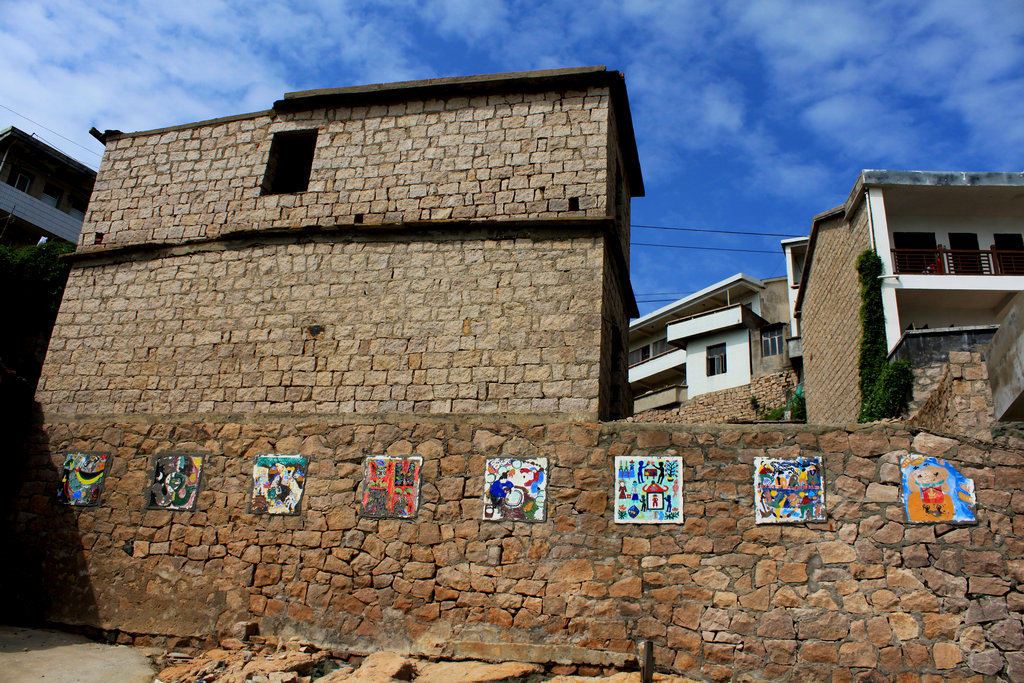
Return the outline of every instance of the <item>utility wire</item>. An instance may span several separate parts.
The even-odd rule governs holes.
[[[758,236],[785,237],[805,237],[806,235],[783,233],[758,232],[738,231],[734,230],[687,228],[679,227],[658,226],[643,225],[631,225],[631,228],[639,228],[663,230],[691,232],[701,232],[727,234]]]
[[[26,120],[50,132],[68,142],[98,157],[102,157],[102,155],[94,150],[87,148],[71,139],[36,121],[0,103],[0,108],[5,109]]]
[[[706,250],[715,251],[774,254],[783,255],[775,250],[762,250],[710,247],[677,245],[657,244],[650,243],[630,242],[631,246],[653,247],[683,249]]]

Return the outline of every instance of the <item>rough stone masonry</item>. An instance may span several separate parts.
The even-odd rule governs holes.
[[[898,426],[845,429],[805,427],[737,428],[634,424],[609,420],[627,415],[626,318],[636,308],[628,282],[629,197],[643,193],[622,75],[598,68],[458,79],[292,94],[265,112],[144,133],[106,135],[107,148],[37,395],[43,417],[27,443],[22,475],[3,512],[16,558],[6,568],[15,613],[106,629],[125,641],[172,637],[203,642],[250,620],[266,632],[364,652],[392,648],[429,655],[630,667],[638,640],[653,641],[660,666],[710,679],[977,680],[982,676],[1022,677],[1022,440],[1013,434],[989,442],[945,439]],[[949,459],[977,484],[981,522],[972,527],[906,525],[898,501],[898,455],[908,449]],[[826,467],[828,523],[784,528],[753,524],[753,457],[822,455]],[[609,502],[614,455],[683,456],[684,525],[634,527],[613,522]],[[483,462],[489,456],[549,458],[548,514],[541,524],[481,521]],[[356,504],[362,460],[375,454],[422,456],[422,506],[415,521],[361,519]],[[254,454],[301,453],[310,461],[301,515],[261,516],[247,513]],[[175,512],[145,509],[152,455],[173,451],[206,455],[197,509]],[[53,500],[65,452],[100,451],[113,456],[99,506],[73,509]]]

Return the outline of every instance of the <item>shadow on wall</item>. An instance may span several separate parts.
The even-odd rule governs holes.
[[[80,527],[78,510],[57,499],[62,477],[63,453],[69,444],[59,444],[51,451],[50,439],[42,427],[42,416],[38,404],[28,401],[19,404],[31,406],[27,410],[14,405],[12,410],[5,410],[0,424],[9,446],[6,476],[0,479],[0,513],[4,530],[9,538],[21,539],[15,548],[10,548],[4,563],[0,563],[0,579],[7,588],[7,595],[0,608],[0,624],[33,626],[52,621],[77,625],[97,623],[98,612],[86,556],[90,536]]]

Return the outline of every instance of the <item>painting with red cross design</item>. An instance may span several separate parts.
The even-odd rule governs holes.
[[[364,462],[361,515],[365,517],[410,519],[416,517],[418,510],[422,458],[418,456],[395,457],[385,456],[369,456]]]

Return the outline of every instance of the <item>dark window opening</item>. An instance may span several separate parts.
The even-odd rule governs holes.
[[[930,232],[893,232],[893,242],[895,266],[895,273],[917,273],[938,272],[941,268],[940,259],[937,249],[935,234]]]
[[[967,274],[981,274],[983,270],[979,248],[978,236],[974,233],[949,233],[951,256],[951,272]]]
[[[707,347],[707,376],[712,376],[720,374],[724,374],[727,370],[726,361],[726,344],[722,344],[712,345]]]
[[[68,213],[72,216],[80,220],[84,220],[85,213],[89,202],[80,198],[72,196],[70,203],[71,205]]]
[[[45,183],[42,195],[42,201],[52,207],[56,208],[62,195],[62,190],[50,183]]]
[[[104,239],[104,234],[102,233],[95,233],[94,238],[94,243],[97,244],[102,244]]]
[[[355,214],[354,217],[354,223],[357,224],[362,224],[363,222],[363,214]]]
[[[267,167],[262,187],[262,194],[281,194],[303,192],[308,189],[317,136],[317,130],[278,132],[273,138]]]
[[[17,169],[12,169],[8,176],[7,183],[22,192],[28,193],[33,180],[32,176]]]
[[[993,235],[994,239],[993,247],[996,252],[996,256],[999,274],[1012,275],[1024,275],[1024,237],[1020,234],[1003,234],[997,233]]]
[[[579,197],[572,197],[568,199],[568,211],[577,211],[580,209],[579,202]]]

